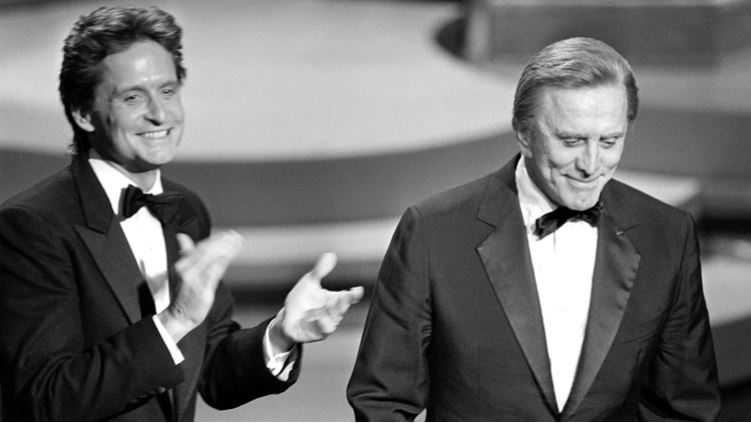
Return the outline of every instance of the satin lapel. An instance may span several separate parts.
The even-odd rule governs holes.
[[[70,169],[76,183],[87,226],[77,225],[75,229],[88,249],[97,265],[131,323],[140,320],[141,316],[137,287],[143,280],[126,238],[114,214],[104,191],[90,167],[86,155],[81,154],[75,158],[71,164]]]
[[[174,420],[181,420],[180,416],[184,414],[191,401],[191,397],[199,380],[202,367],[203,355],[206,337],[205,332],[205,326],[201,325],[183,338],[178,345],[186,360],[181,364],[185,377],[185,381],[172,390],[172,398],[174,410]],[[180,259],[180,250],[176,235],[182,233],[189,235],[194,241],[198,239],[198,229],[196,217],[191,217],[177,225],[171,224],[164,227],[164,234],[167,253],[170,290],[171,296],[178,292],[180,282],[175,271],[175,263]]]
[[[619,215],[617,210],[623,210],[619,204],[610,204],[606,201],[606,210],[598,227],[598,241],[592,287],[590,307],[584,342],[576,375],[569,398],[562,413],[562,419],[570,418],[584,398],[601,367],[619,327],[628,302],[640,261],[640,255],[628,236],[627,230],[637,223]]]
[[[105,234],[80,226],[76,227],[77,232],[83,240],[97,265],[131,323],[141,320],[141,313],[137,287],[144,280],[137,266],[124,234],[117,221],[113,219],[109,229]]]
[[[476,249],[481,258],[487,274],[511,327],[551,411],[558,414],[554,393],[540,305],[523,221],[519,207],[513,176],[513,170],[517,160],[513,160],[489,181],[478,216],[479,219],[497,227]]]

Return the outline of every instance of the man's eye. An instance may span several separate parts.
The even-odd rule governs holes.
[[[601,144],[608,148],[615,146],[618,140],[618,137],[607,137],[609,138],[604,138],[600,140]]]
[[[127,104],[135,104],[139,103],[142,97],[140,94],[135,93],[133,94],[129,94],[124,97],[124,102]]]
[[[582,139],[578,138],[570,137],[566,138],[561,139],[566,146],[575,146],[582,142]]]
[[[167,98],[171,98],[178,94],[179,88],[175,86],[169,86],[161,89],[161,93],[162,97]]]

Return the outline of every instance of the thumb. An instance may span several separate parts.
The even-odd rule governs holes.
[[[181,254],[184,255],[194,250],[195,249],[195,245],[191,237],[186,234],[182,233],[178,233],[176,236],[178,243],[180,247]]]
[[[337,262],[337,255],[332,252],[328,252],[321,255],[313,269],[309,274],[310,278],[319,281],[330,273],[334,268]]]
[[[357,303],[363,298],[364,294],[364,289],[362,286],[358,286],[352,288],[347,291],[349,295],[349,300],[350,304],[355,304]]]

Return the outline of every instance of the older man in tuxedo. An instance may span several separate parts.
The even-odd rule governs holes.
[[[240,235],[230,231],[211,235],[208,211],[197,195],[184,187],[161,177],[160,167],[173,159],[182,136],[184,116],[179,94],[185,74],[181,50],[181,29],[170,15],[158,8],[101,8],[79,19],[65,42],[59,88],[66,113],[74,131],[74,153],[70,166],[11,199],[0,207],[0,375],[3,420],[192,420],[198,391],[208,404],[221,409],[235,407],[259,396],[282,392],[296,380],[302,359],[300,343],[323,339],[335,330],[349,306],[362,296],[362,287],[336,293],[321,289],[319,280],[333,268],[335,256],[324,255],[314,270],[303,277],[290,292],[280,313],[254,328],[242,329],[233,321],[231,292],[219,280],[242,244]]]
[[[607,44],[589,38],[573,38],[551,44],[533,57],[523,71],[516,92],[512,123],[521,152],[497,172],[409,207],[398,226],[381,269],[347,396],[359,420],[408,420],[427,408],[428,420],[713,420],[719,409],[716,364],[702,286],[697,239],[692,216],[612,179],[624,148],[627,132],[637,113],[638,99],[634,75],[627,61]]]

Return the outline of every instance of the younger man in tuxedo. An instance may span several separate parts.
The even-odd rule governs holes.
[[[300,369],[302,343],[323,339],[335,330],[349,306],[361,298],[362,288],[339,292],[322,290],[319,280],[333,268],[335,256],[324,255],[314,270],[303,277],[288,295],[284,307],[275,317],[252,329],[242,329],[232,319],[232,297],[220,279],[241,245],[241,237],[232,231],[210,235],[209,212],[195,193],[161,176],[160,167],[173,159],[181,139],[185,119],[179,94],[185,74],[181,50],[181,30],[172,17],[160,8],[101,8],[80,18],[65,41],[59,92],[74,133],[74,153],[70,166],[7,201],[0,208],[0,378],[3,420],[192,420],[198,391],[209,405],[219,408],[233,408],[260,396],[284,391],[295,381]]]

